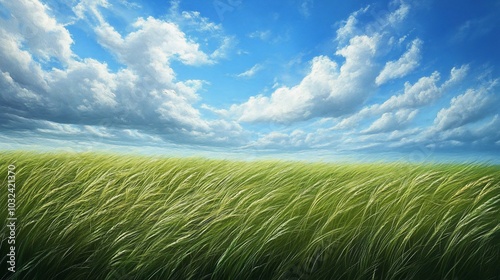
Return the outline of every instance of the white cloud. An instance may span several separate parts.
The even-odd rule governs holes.
[[[249,37],[254,39],[256,38],[261,40],[264,41],[269,40],[272,34],[273,33],[269,30],[265,30],[263,31],[255,31],[251,33],[248,35]]]
[[[427,129],[414,140],[418,143],[426,143],[436,148],[452,150],[458,148],[466,149],[472,147],[477,150],[486,150],[497,149],[496,144],[500,139],[500,115],[498,113],[492,116],[492,112],[486,114],[479,119],[473,120],[468,123],[458,124],[442,130],[435,126]]]
[[[388,23],[394,26],[395,26],[402,22],[408,15],[410,11],[410,5],[406,3],[401,1],[399,6],[398,9],[388,15]]]
[[[81,0],[77,5],[72,8],[72,9],[74,13],[77,17],[79,19],[86,19],[88,14],[89,12],[92,16],[96,17],[99,22],[103,22],[104,20],[101,14],[98,9],[101,7],[108,8],[112,5],[106,0]]]
[[[130,9],[140,9],[142,7],[139,3],[131,1],[123,0],[119,0],[119,3],[124,6]]]
[[[107,127],[92,126],[88,125],[85,125],[83,126],[85,134],[87,135],[90,133],[91,135],[95,135],[96,137],[105,138],[111,138],[114,136],[109,130]]]
[[[224,109],[220,109],[206,104],[203,104],[199,107],[201,108],[208,111],[213,113],[221,117],[225,118],[229,118],[228,111]]]
[[[262,70],[263,66],[261,64],[257,64],[255,65],[249,69],[241,73],[236,75],[236,77],[241,78],[250,78],[254,76],[255,74],[261,70]]]
[[[52,58],[57,58],[60,62],[65,63],[71,58],[72,53],[70,48],[73,41],[69,33],[66,29],[47,13],[48,7],[38,1],[20,0],[18,1],[2,1],[3,5],[10,11],[11,15],[8,20],[0,19],[3,26],[3,32],[9,33],[18,43],[23,45],[29,50],[31,54],[46,62]]]
[[[77,127],[77,126],[69,124],[63,124],[45,121],[41,121],[41,125],[46,126],[43,128],[38,128],[37,131],[44,133],[50,134],[65,135],[77,135],[82,134],[82,130]]]
[[[490,120],[490,121],[485,123],[483,126],[478,128],[476,132],[478,134],[482,136],[482,138],[491,137],[495,140],[494,141],[500,140],[500,114],[495,114]]]
[[[32,64],[33,58],[29,52],[19,49],[21,48],[12,37],[5,34],[0,33],[0,59],[2,63],[0,67],[2,83],[4,84],[0,93],[0,97],[4,93],[6,98],[14,98],[16,94],[6,94],[9,88],[22,95],[34,95],[30,93],[37,89],[43,89],[47,88],[47,84],[44,79],[45,74],[42,70],[39,64],[33,63]]]
[[[286,145],[288,146],[289,139],[289,135],[284,133],[274,131],[262,137],[256,142],[251,145],[257,146],[270,147],[276,147]]]
[[[165,143],[160,137],[143,132],[137,129],[124,129],[122,130],[104,125],[89,125],[63,124],[49,121],[31,120],[23,120],[30,123],[36,128],[36,131],[46,136],[71,137],[81,140],[87,141],[90,143],[98,143],[104,140],[113,141],[119,140],[140,141],[143,143],[150,143],[154,142],[159,143]]]
[[[197,92],[202,86],[203,82],[195,80],[176,81],[175,73],[170,64],[171,60],[178,60],[187,65],[213,64],[209,56],[200,50],[198,44],[187,39],[185,34],[173,23],[149,17],[146,19],[140,18],[132,25],[138,30],[130,32],[124,38],[108,24],[104,23],[95,28],[99,41],[118,57],[132,72],[141,78],[134,86],[133,90],[138,93],[138,87],[147,94],[140,93],[134,102],[142,102],[143,110],[149,112],[145,114],[156,119],[150,113],[158,113],[159,120],[192,130],[210,131],[210,122],[203,120],[199,111],[191,105],[199,99]],[[146,103],[142,100],[151,100]]]
[[[181,11],[179,7],[179,1],[170,1],[171,6],[168,13],[165,17],[170,22],[176,24],[178,28],[186,33],[189,33],[203,38],[204,47],[208,49],[213,49],[216,47],[209,56],[210,60],[215,63],[219,59],[226,58],[228,54],[237,43],[237,40],[232,36],[228,36],[224,34],[224,30],[221,23],[215,23],[208,18],[202,16],[200,12],[196,11]]]
[[[315,57],[311,63],[310,71],[299,84],[293,87],[280,87],[268,97],[260,95],[251,98],[245,103],[231,106],[230,112],[243,122],[271,122],[286,123],[305,120],[320,116],[339,116],[350,113],[363,103],[369,94],[373,79],[373,71],[374,65],[372,61],[377,49],[378,37],[358,36],[351,39],[349,45],[337,51],[337,54],[345,58],[345,62],[339,69],[336,63],[326,56]]]
[[[124,38],[108,24],[104,23],[96,28],[96,33],[101,44],[117,55],[119,59],[128,64],[138,67],[142,64],[156,64],[151,67],[164,72],[170,72],[169,63],[172,59],[178,60],[187,65],[197,65],[213,63],[209,58],[209,56],[200,50],[199,44],[186,38],[186,35],[173,23],[157,19],[152,17],[145,18],[139,18],[133,25],[137,30],[130,33]]]
[[[325,56],[315,57],[311,62],[311,67],[309,72],[298,85],[291,87],[283,86],[279,87],[269,96],[260,95],[251,97],[246,103],[232,105],[228,112],[241,122],[266,122],[291,123],[306,120],[317,117],[338,117],[351,114],[361,106],[375,89],[375,83],[379,69],[377,60],[380,47],[385,45],[390,36],[385,33],[390,31],[383,28],[402,22],[409,12],[409,5],[402,3],[397,10],[377,18],[377,23],[370,24],[363,30],[358,30],[355,26],[359,15],[368,11],[369,6],[352,13],[347,20],[337,31],[337,39],[339,46],[336,55],[345,58],[345,62],[339,67],[336,62]],[[421,40],[415,39],[406,52],[398,61],[389,62],[383,72],[377,80],[380,83],[398,77],[402,77],[417,67],[420,53]],[[378,29],[374,31],[373,25],[378,25]],[[345,46],[344,41],[351,37]],[[389,75],[389,70],[393,71]]]
[[[337,29],[337,39],[341,41],[345,40],[346,38],[350,38],[355,32],[356,27],[355,26],[357,23],[357,19],[355,15],[351,14],[345,22],[344,25]]]
[[[365,107],[363,108],[358,112],[354,114],[347,117],[341,119],[335,126],[330,129],[332,130],[346,130],[354,128],[357,124],[365,118],[373,114],[374,109],[378,110],[379,105],[373,105],[375,106]]]
[[[116,94],[121,76],[116,74],[110,73],[107,65],[92,59],[86,59],[82,61],[71,61],[65,70],[55,69],[46,75],[46,80],[48,84],[47,92],[43,101],[44,105],[50,108],[50,115],[58,114],[58,112],[69,111],[73,110],[97,113],[102,110],[107,110],[117,106]],[[74,111],[73,114],[78,114]]]
[[[359,10],[350,14],[347,20],[343,21],[341,26],[337,29],[336,33],[337,35],[336,39],[342,42],[354,36],[358,33],[358,30],[356,26],[358,24],[358,20],[357,17],[361,14],[366,13],[370,7],[371,6],[366,6],[366,7]]]
[[[186,97],[179,94],[173,90],[165,90],[162,92],[158,92],[152,97],[154,101],[158,102],[159,106],[154,110],[159,114],[161,119],[167,121],[167,123],[174,123],[182,125],[180,126],[191,130],[196,130],[209,131],[209,126],[208,122],[202,119],[199,111],[191,106],[189,101]]]
[[[296,129],[290,132],[283,132],[273,131],[267,134],[263,135],[258,139],[250,143],[249,147],[257,148],[272,149],[279,149],[284,147],[291,148],[305,148],[314,145],[313,139],[319,135],[313,135],[312,133],[308,133],[300,129]]]
[[[393,96],[380,105],[380,109],[384,111],[392,110],[402,108],[418,108],[432,103],[441,98],[444,92],[451,86],[464,78],[468,70],[468,66],[465,65],[460,68],[452,68],[450,72],[450,78],[439,86],[438,85],[440,78],[439,72],[434,72],[429,76],[420,78],[416,83],[412,85],[406,81],[403,94]]]
[[[259,30],[249,33],[247,36],[252,39],[257,39],[273,44],[281,44],[286,42],[290,40],[290,29],[288,29],[283,32],[278,34],[272,34],[274,33],[270,30]]]
[[[421,57],[420,53],[420,49],[422,45],[422,41],[419,39],[415,39],[406,53],[401,56],[398,60],[394,61],[390,61],[385,64],[385,66],[376,79],[376,84],[381,85],[385,83],[390,80],[403,77],[408,74],[415,69],[419,65],[419,61]]]
[[[414,119],[418,112],[418,110],[400,109],[394,113],[390,112],[385,113],[378,119],[367,129],[361,132],[364,133],[369,134],[385,132],[389,132],[397,130],[400,130],[404,128]]]
[[[450,106],[439,111],[434,122],[435,126],[438,130],[446,130],[460,127],[464,125],[478,121],[489,115],[498,105],[498,97],[492,95],[488,92],[495,84],[491,84],[488,88],[472,89],[467,90],[464,94],[455,97],[450,101]]]
[[[397,9],[393,10],[383,11],[377,11],[371,10],[370,13],[374,17],[374,21],[372,23],[368,24],[366,28],[368,32],[373,33],[379,33],[389,35],[393,32],[394,29],[399,29],[404,21],[407,17],[411,9],[410,4],[400,1],[392,1],[391,5],[390,3],[391,8],[397,5]]]
[[[197,28],[201,31],[207,31],[214,32],[219,31],[222,29],[222,25],[211,22],[208,18],[204,17],[201,16],[200,12],[196,11],[182,11],[181,14],[182,18],[186,21],[191,25],[195,26]],[[173,12],[171,9],[171,13]]]
[[[32,129],[49,134],[71,134],[108,135],[98,128],[104,124],[111,129],[118,130],[123,127],[143,133],[150,132],[170,140],[176,139],[180,142],[201,143],[235,143],[241,140],[242,128],[233,121],[204,119],[193,104],[200,99],[198,93],[205,82],[197,80],[178,81],[170,63],[173,59],[187,65],[213,64],[215,54],[209,55],[202,51],[198,43],[192,40],[174,23],[150,17],[137,19],[133,24],[134,30],[122,36],[102,16],[97,9],[108,5],[106,1],[83,1],[75,7],[75,13],[83,18],[93,15],[99,20],[95,30],[100,42],[121,61],[124,67],[113,73],[105,63],[89,58],[81,60],[71,52],[71,38],[67,29],[47,13],[47,8],[38,1],[19,1],[10,3],[6,7],[15,17],[1,19],[5,25],[0,25],[0,84],[3,89],[0,93],[1,107],[5,110],[0,116],[4,120],[8,120],[13,129],[18,129],[14,123],[25,122],[32,118],[55,124],[50,126],[40,122],[31,122]],[[20,27],[31,19],[38,33],[31,39]],[[43,62],[54,57],[64,63],[60,68],[42,69]],[[209,29],[217,29],[215,25],[211,25],[195,13],[183,15],[202,22]],[[124,133],[117,131],[109,136],[122,137]],[[12,115],[26,117],[12,119]]]
[[[404,88],[404,93],[400,95],[395,95],[390,98],[379,106],[382,110],[386,111],[399,108],[414,108],[429,104],[437,99],[441,97],[441,92],[439,87],[437,84],[440,79],[440,74],[436,71],[430,76],[421,78],[413,85],[408,82],[405,83]]]
[[[444,108],[439,111],[434,121],[434,125],[422,128],[422,131],[410,138],[403,138],[398,147],[419,145],[436,149],[445,150],[468,149],[472,147],[478,150],[490,150],[495,148],[495,142],[500,139],[500,132],[498,129],[500,121],[500,112],[498,109],[499,100],[495,93],[497,81],[491,81],[474,88],[470,88],[463,94],[457,96],[451,99],[449,108]]]
[[[309,17],[311,14],[311,9],[314,3],[313,0],[302,0],[302,1],[299,8],[299,12],[305,17]]]
[[[219,59],[226,58],[229,52],[236,44],[236,42],[234,38],[230,37],[225,37],[221,39],[221,43],[220,47],[213,51],[210,55],[211,60],[215,61]]]
[[[403,109],[417,109],[431,104],[443,96],[443,94],[454,85],[462,80],[467,74],[469,67],[467,64],[457,69],[455,67],[451,69],[449,79],[447,80],[439,86],[440,75],[437,71],[428,76],[420,78],[416,83],[412,84],[408,82],[405,83],[404,90],[402,94],[392,96],[384,102],[380,104],[373,104],[360,110],[359,112],[341,120],[331,129],[336,130],[344,130],[354,128],[357,124],[363,120],[374,116],[378,116],[398,110]]]
[[[453,67],[451,71],[449,80],[448,80],[442,85],[443,90],[445,90],[455,85],[463,80],[467,75],[469,71],[469,65],[464,65],[457,69],[458,68]]]
[[[11,16],[7,18],[0,18],[1,23],[0,28],[0,81],[1,85],[0,98],[4,106],[12,106],[19,109],[28,110],[34,108],[39,105],[43,98],[41,94],[49,88],[46,79],[47,73],[43,71],[40,64],[34,60],[48,61],[52,58],[59,59],[64,63],[72,56],[67,53],[72,42],[69,32],[47,15],[47,8],[39,2],[21,1],[14,2],[10,1],[2,4],[11,11]]]

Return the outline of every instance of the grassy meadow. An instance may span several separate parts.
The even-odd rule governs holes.
[[[500,166],[435,164],[419,165],[398,163],[388,164],[352,164],[280,162],[275,161],[243,162],[201,159],[177,159],[91,154],[42,154],[23,152],[1,152],[0,156],[1,200],[0,219],[3,224],[1,247],[2,279],[224,279],[499,279],[500,271]],[[16,244],[16,274],[7,272],[7,171],[10,164],[15,164],[17,229]]]

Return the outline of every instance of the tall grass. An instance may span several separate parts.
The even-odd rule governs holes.
[[[169,159],[89,154],[43,154],[16,152],[0,153],[0,169],[6,174],[0,177],[2,187],[1,202],[6,201],[7,165],[14,163],[17,168],[16,180],[18,229],[17,234],[17,279],[344,279],[499,279],[500,269],[500,167],[475,165],[341,164],[271,162],[243,162],[200,159]],[[2,231],[2,275],[7,279],[6,258],[6,234]],[[6,221],[7,207],[0,208],[0,221]]]

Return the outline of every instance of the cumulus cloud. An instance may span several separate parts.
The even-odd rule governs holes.
[[[370,37],[365,35],[352,38],[349,45],[337,51],[337,54],[345,58],[345,63],[339,68],[337,64],[326,56],[318,56],[312,60],[309,72],[299,84],[293,87],[284,86],[277,89],[269,97],[260,95],[252,97],[245,103],[231,106],[230,113],[237,116],[238,120],[244,122],[270,122],[287,123],[306,120],[319,116],[340,116],[352,112],[368,97],[373,79],[373,66],[372,61],[377,49],[378,37]]]
[[[96,33],[100,42],[112,52],[117,54],[118,58],[125,63],[136,66],[145,62],[154,62],[158,64],[152,67],[161,67],[165,68],[172,59],[178,60],[187,65],[198,65],[212,63],[207,54],[200,50],[199,44],[186,38],[185,34],[180,30],[176,24],[151,17],[145,18],[139,18],[133,25],[137,30],[130,33],[124,38],[107,23],[103,23],[96,29]],[[164,69],[168,72],[171,70]]]
[[[355,15],[350,15],[346,21],[345,20],[344,25],[337,29],[337,40],[344,40],[347,38],[351,37],[355,32],[356,27],[355,26],[357,22],[357,19]]]
[[[402,55],[398,60],[394,61],[390,61],[385,64],[385,66],[380,73],[376,78],[376,84],[380,86],[390,80],[403,77],[418,67],[420,58],[420,49],[422,45],[422,41],[419,39],[415,39],[411,44],[411,45],[407,52]]]
[[[389,132],[402,129],[406,127],[414,118],[417,114],[418,110],[401,109],[393,113],[391,112],[385,113],[378,119],[372,123],[370,127],[361,133],[371,134],[385,132]]]
[[[379,106],[381,109],[386,110],[402,108],[418,108],[432,103],[439,99],[451,86],[455,85],[466,77],[469,67],[468,65],[464,65],[459,68],[453,67],[450,71],[449,79],[444,82],[439,87],[438,83],[440,79],[440,73],[436,71],[429,76],[420,78],[417,82],[413,84],[406,82],[404,86],[404,94],[393,96]]]
[[[403,94],[391,96],[388,100],[381,104],[380,107],[384,110],[389,110],[398,108],[407,107],[411,108],[420,107],[429,104],[434,101],[441,97],[441,92],[440,88],[437,84],[440,79],[440,74],[436,71],[429,76],[420,78],[416,83],[412,84],[406,82],[404,86],[404,90]]]
[[[55,58],[64,63],[70,59],[72,55],[70,47],[73,42],[70,34],[66,28],[49,15],[47,6],[38,1],[21,0],[19,1],[2,1],[2,3],[10,12],[10,16],[7,20],[2,18],[0,20],[3,27],[2,37],[6,36],[6,33],[10,34],[17,43],[29,50],[29,52],[38,58],[45,61]]]
[[[291,123],[303,121],[318,117],[339,117],[351,114],[357,111],[374,91],[376,83],[381,83],[395,78],[402,77],[417,67],[421,43],[419,39],[414,40],[408,50],[399,60],[388,63],[380,77],[376,79],[379,72],[380,47],[387,45],[389,39],[387,27],[400,23],[407,16],[410,6],[402,2],[397,9],[378,17],[377,22],[367,25],[371,28],[356,28],[357,17],[367,12],[369,6],[352,13],[347,20],[338,28],[336,40],[339,44],[335,55],[345,61],[340,65],[331,58],[324,55],[313,58],[310,62],[310,69],[306,76],[295,86],[280,86],[268,96],[260,95],[252,96],[245,103],[232,105],[228,111],[228,115],[231,115],[240,122],[258,122]],[[377,29],[372,27],[377,24]],[[390,69],[393,73],[389,74]]]
[[[47,7],[37,1],[18,1],[5,4],[12,16],[0,19],[3,23],[0,28],[0,84],[2,88],[0,95],[1,106],[3,113],[0,118],[10,124],[10,129],[21,129],[20,123],[32,118],[56,124],[51,126],[38,122],[31,123],[39,126],[39,133],[53,133],[76,132],[105,135],[98,127],[139,130],[143,133],[154,133],[168,140],[175,139],[180,142],[201,143],[237,142],[243,130],[235,121],[205,120],[193,104],[200,99],[198,93],[205,82],[198,80],[178,80],[170,64],[174,60],[189,66],[215,63],[214,56],[202,51],[200,45],[188,37],[176,23],[151,17],[138,19],[132,24],[133,30],[123,35],[119,33],[102,16],[97,8],[110,6],[106,1],[93,1],[87,0],[79,3],[74,9],[76,16],[83,18],[94,16],[97,20],[95,31],[100,43],[125,66],[117,71],[111,71],[105,63],[90,58],[80,59],[71,50],[72,39],[67,29],[48,14]],[[64,64],[48,70],[41,66],[55,58]],[[197,14],[185,14],[192,20],[202,21]],[[23,26],[36,30],[36,34],[31,37]],[[122,133],[113,133],[118,137],[124,137]],[[205,21],[207,28],[211,25]]]
[[[360,121],[376,116],[380,116],[386,113],[390,113],[402,109],[418,109],[431,104],[435,102],[442,97],[445,92],[451,87],[464,79],[467,74],[469,67],[468,65],[464,65],[459,68],[452,67],[449,79],[439,85],[440,75],[437,71],[428,76],[421,77],[418,81],[413,84],[405,82],[403,93],[392,96],[381,104],[373,104],[363,108],[358,112],[341,120],[332,128],[335,130],[344,129],[353,129]]]
[[[200,37],[204,39],[204,48],[209,49],[210,51],[209,57],[212,62],[216,62],[220,59],[226,58],[232,49],[237,43],[237,41],[233,36],[229,36],[225,34],[221,23],[215,23],[208,18],[203,16],[199,11],[182,11],[179,7],[179,1],[170,1],[171,6],[168,13],[164,18],[166,18],[171,22],[176,24],[179,29],[186,33],[188,33],[192,36]]]
[[[451,70],[450,74],[450,78],[443,84],[442,89],[446,90],[460,82],[466,77],[470,69],[469,65],[463,65],[459,68],[453,67]]]
[[[358,16],[367,12],[370,7],[371,6],[366,6],[366,7],[359,10],[349,15],[348,19],[342,22],[342,25],[338,28],[336,32],[337,36],[336,39],[341,42],[343,42],[347,39],[351,38],[357,34],[358,33],[358,29],[356,25],[358,24]]]
[[[437,116],[434,122],[435,126],[438,130],[448,130],[481,120],[496,110],[498,111],[498,97],[489,93],[489,90],[495,85],[493,84],[487,88],[473,89],[469,89],[463,94],[453,98],[450,103],[450,107],[442,109],[438,112]]]

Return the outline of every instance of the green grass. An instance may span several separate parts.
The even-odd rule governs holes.
[[[171,159],[89,154],[42,154],[4,151],[0,156],[1,199],[0,220],[7,221],[7,165],[16,164],[17,232],[17,279],[444,279],[500,279],[500,166],[464,165],[354,164],[297,163],[281,162],[242,162],[199,159]],[[2,230],[2,276],[8,277],[6,262],[6,230]]]

